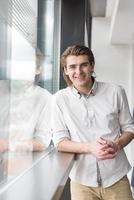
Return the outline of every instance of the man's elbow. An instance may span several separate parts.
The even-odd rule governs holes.
[[[57,145],[57,150],[63,152],[65,151],[67,143],[69,142],[67,141],[71,141],[67,138],[63,138]]]
[[[45,144],[42,142],[35,139],[34,141],[33,139],[33,151],[43,151],[47,148]]]

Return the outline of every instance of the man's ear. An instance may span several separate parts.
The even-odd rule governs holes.
[[[94,72],[94,65],[95,65],[92,61],[91,66],[91,67]]]
[[[67,76],[68,74],[68,72],[66,67],[64,67],[64,72]]]
[[[94,68],[95,63],[93,62],[91,62],[91,64]]]

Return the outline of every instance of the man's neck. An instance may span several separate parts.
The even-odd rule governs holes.
[[[78,91],[81,95],[82,94],[88,95],[91,90],[91,89],[93,85],[94,81],[92,80],[88,85],[80,86],[81,87],[76,87],[74,86]]]

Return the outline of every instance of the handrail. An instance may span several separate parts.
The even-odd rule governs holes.
[[[74,158],[74,154],[57,152],[55,148],[46,156],[40,156],[40,158],[30,166],[26,170],[22,172],[9,182],[3,184],[3,188],[1,184],[0,187],[0,199],[10,200],[14,199],[15,200],[31,200],[29,199],[36,200],[50,200],[55,199],[53,200],[58,200],[61,194],[72,167]]]

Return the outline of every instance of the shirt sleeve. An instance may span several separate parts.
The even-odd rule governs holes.
[[[130,132],[134,133],[134,121],[131,115],[129,108],[127,97],[125,91],[122,87],[119,87],[118,96],[118,102],[119,106],[118,104],[119,110],[119,120],[121,128],[121,132],[127,131]]]
[[[34,137],[34,138],[43,143],[45,147],[48,147],[50,143],[52,138],[51,127],[51,96],[50,96],[47,101],[47,102],[41,112],[37,123],[35,128]]]
[[[64,119],[63,110],[58,103],[59,102],[55,95],[54,95],[52,99],[52,117],[51,122],[52,126],[53,138],[54,145],[57,146],[59,142],[60,142],[65,138],[71,139],[70,138],[70,136],[69,131],[67,127]]]

